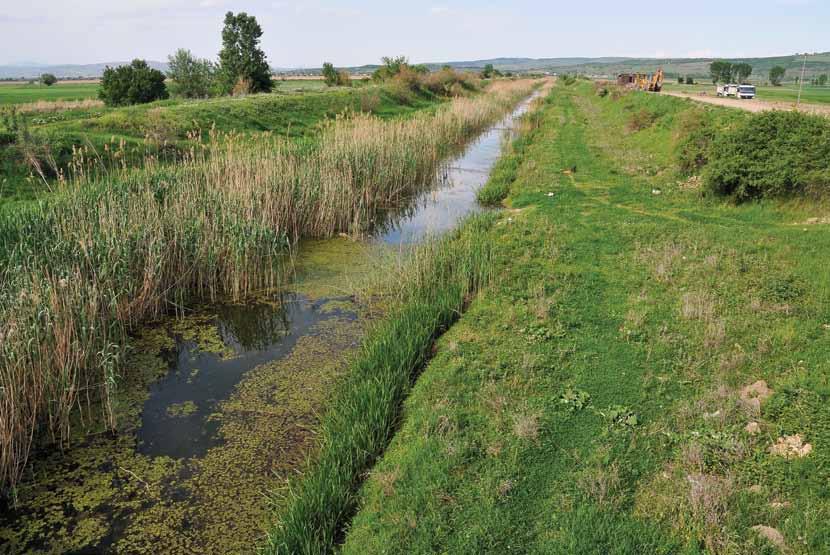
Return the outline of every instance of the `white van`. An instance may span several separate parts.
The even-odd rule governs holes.
[[[741,99],[754,99],[756,96],[756,86],[751,85],[725,84],[727,85],[717,86],[717,96],[722,97],[731,97]]]

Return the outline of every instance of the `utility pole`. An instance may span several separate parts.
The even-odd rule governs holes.
[[[800,101],[802,94],[803,86],[805,75],[807,57],[807,53],[805,51],[802,69],[801,76],[799,84],[799,91],[797,103],[796,107],[800,106]]]

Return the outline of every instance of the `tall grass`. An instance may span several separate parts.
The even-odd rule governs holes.
[[[45,113],[66,111],[73,110],[86,110],[105,107],[103,101],[95,99],[85,99],[81,100],[40,100],[19,104],[15,106],[19,113]]]
[[[69,443],[71,416],[76,410],[90,418],[94,399],[103,399],[104,415],[114,425],[111,407],[127,332],[138,323],[182,307],[195,298],[213,300],[222,295],[237,298],[281,284],[285,257],[295,239],[366,231],[377,208],[393,205],[427,185],[443,157],[498,118],[531,90],[532,82],[504,83],[473,99],[458,98],[432,114],[385,122],[371,116],[346,117],[328,126],[315,144],[292,142],[265,134],[253,140],[236,134],[212,134],[209,143],[192,149],[181,164],[156,166],[152,162],[140,170],[122,169],[103,179],[80,174],[53,198],[17,212],[0,214],[0,469],[0,485],[15,484],[22,475],[33,441],[45,432],[56,442]]]
[[[402,267],[400,282],[406,284],[400,293],[393,316],[374,329],[352,366],[348,380],[339,388],[341,392],[328,409],[321,424],[321,444],[319,453],[309,464],[306,474],[293,484],[284,500],[276,500],[278,506],[283,505],[277,521],[269,532],[265,548],[267,553],[316,555],[333,552],[343,528],[357,508],[359,486],[365,473],[382,453],[393,435],[401,405],[409,390],[416,372],[426,363],[434,340],[460,315],[468,298],[489,281],[490,250],[482,232],[492,225],[493,214],[474,217],[453,237],[426,244],[418,248]]]

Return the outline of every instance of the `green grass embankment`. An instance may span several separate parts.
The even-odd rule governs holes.
[[[436,353],[405,401],[401,427],[360,492],[360,509],[344,537],[343,554],[489,553],[602,554],[780,553],[761,533],[779,532],[789,554],[830,551],[830,504],[826,495],[830,464],[830,280],[824,255],[830,247],[827,203],[764,201],[735,205],[699,194],[699,180],[679,176],[675,152],[684,112],[696,107],[681,100],[642,95],[598,98],[590,84],[554,88],[533,141],[524,151],[508,196],[509,208],[492,229],[480,231],[492,253],[490,270],[495,278],[437,345]],[[631,126],[637,108],[651,100],[654,119]]]

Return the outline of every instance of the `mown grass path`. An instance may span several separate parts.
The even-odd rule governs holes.
[[[827,225],[799,225],[821,208],[759,204],[737,207],[703,199],[679,184],[672,167],[671,146],[678,114],[690,104],[665,98],[661,115],[651,127],[632,133],[625,124],[633,108],[649,97],[598,98],[589,85],[555,88],[544,111],[544,122],[520,161],[509,204],[492,236],[497,283],[483,293],[438,345],[436,355],[408,398],[401,429],[364,488],[362,507],[347,536],[343,553],[776,553],[777,548],[752,528],[761,524],[778,530],[791,553],[816,553],[830,550],[828,483],[830,468],[830,412],[829,408],[830,280],[823,255],[830,247]],[[797,435],[813,449],[804,458],[775,456],[768,451],[780,438]],[[742,388],[763,379],[774,393],[760,400]],[[758,423],[758,434],[745,431],[749,422]]]

